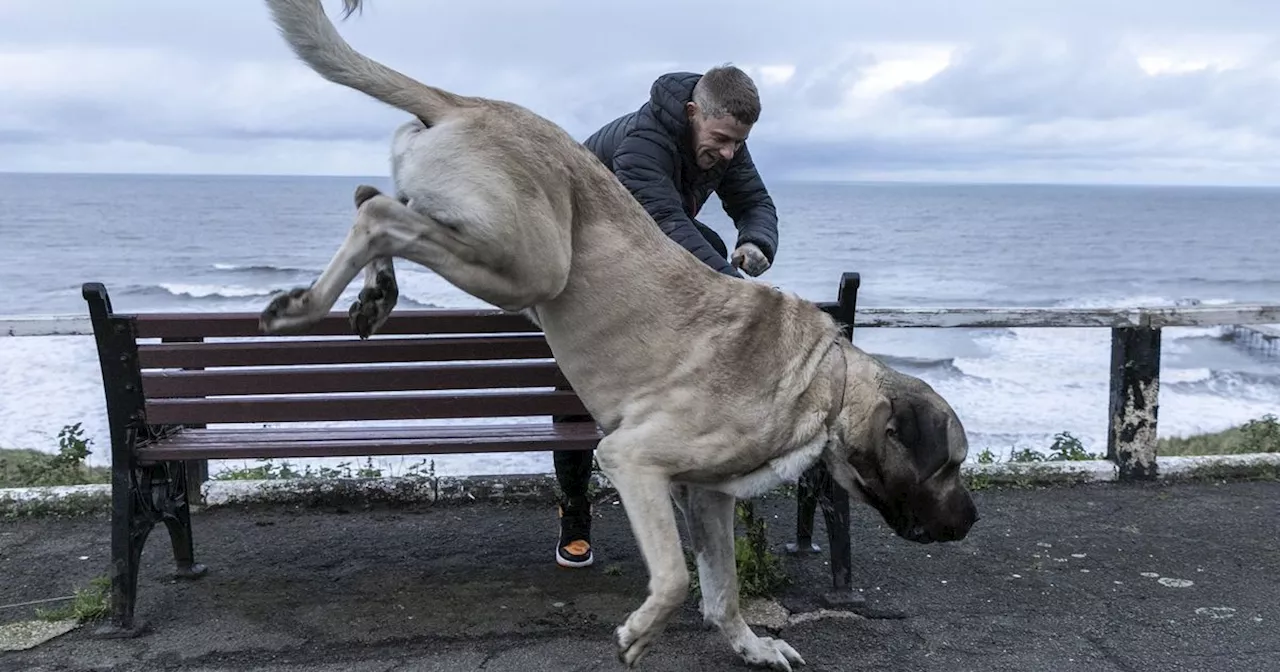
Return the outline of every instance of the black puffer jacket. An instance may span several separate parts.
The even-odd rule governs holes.
[[[649,100],[637,110],[612,120],[584,142],[617,176],[649,213],[665,233],[705,263],[723,273],[742,277],[702,235],[694,224],[694,218],[714,190],[738,230],[737,244],[755,242],[772,264],[778,243],[776,208],[753,164],[745,142],[731,161],[704,172],[697,165],[690,146],[690,130],[684,107],[691,99],[694,86],[701,74],[680,72],[662,75],[652,85]]]

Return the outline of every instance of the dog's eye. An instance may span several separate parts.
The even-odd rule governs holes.
[[[886,436],[889,438],[895,438],[898,436],[898,432],[896,428],[891,426],[886,428]]]

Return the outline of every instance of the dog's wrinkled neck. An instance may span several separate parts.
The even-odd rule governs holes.
[[[833,430],[836,428],[840,415],[845,403],[848,380],[848,359],[844,345],[841,340],[841,336],[837,335],[829,345],[828,356],[831,356],[832,350],[837,355],[836,360],[835,371],[831,377],[832,389],[831,405],[826,420],[826,425]]]

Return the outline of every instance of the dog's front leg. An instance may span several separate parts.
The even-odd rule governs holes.
[[[298,333],[306,330],[328,314],[343,291],[361,270],[382,254],[378,248],[385,245],[385,233],[379,231],[377,219],[369,216],[364,204],[379,193],[374,187],[362,186],[355,190],[356,221],[343,243],[331,259],[319,278],[308,288],[296,288],[274,298],[260,314],[260,329],[267,334],[283,334]]]
[[[724,493],[693,486],[683,489],[683,510],[697,562],[699,583],[702,594],[702,611],[705,621],[716,626],[727,638],[732,649],[746,662],[751,665],[790,672],[793,665],[805,665],[803,658],[784,640],[757,636],[742,618],[739,605],[739,589],[734,548],[735,497]]]
[[[628,667],[634,666],[665,627],[672,615],[687,596],[689,588],[689,575],[685,564],[670,491],[670,480],[666,475],[639,461],[645,451],[645,442],[639,431],[619,430],[601,440],[597,450],[597,458],[602,471],[616,488],[649,573],[649,596],[616,631],[617,656]]]
[[[381,256],[375,258],[365,269],[364,286],[357,299],[348,310],[349,322],[353,330],[360,338],[365,339],[377,332],[389,317],[398,299],[398,288],[392,256]]]

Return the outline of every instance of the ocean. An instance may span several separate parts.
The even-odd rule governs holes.
[[[862,277],[859,306],[1058,306],[1119,307],[1280,302],[1280,189],[1000,185],[769,183],[781,217],[777,262],[760,280],[818,301],[834,300],[841,272],[858,271]],[[87,314],[78,289],[86,280],[106,283],[116,310],[261,310],[273,292],[312,281],[329,259],[351,225],[353,187],[362,182],[386,188],[386,178],[0,174],[0,315]],[[924,378],[953,403],[970,433],[971,461],[984,447],[1004,456],[1014,447],[1046,451],[1057,433],[1069,431],[1093,452],[1105,452],[1108,402],[1109,331],[1101,328],[931,329],[857,329],[854,342],[897,368]],[[109,443],[100,378],[91,337],[0,338],[0,446],[56,451],[59,428],[79,421],[93,442],[92,464],[109,464]],[[1217,430],[1269,413],[1280,413],[1280,360],[1243,350],[1211,328],[1169,328],[1164,335],[1159,427],[1161,437]],[[421,267],[398,263],[402,308],[484,306]],[[439,474],[550,473],[549,453],[434,457]],[[702,219],[732,244],[733,225],[713,198]],[[358,278],[337,306],[342,310],[360,289]]]

